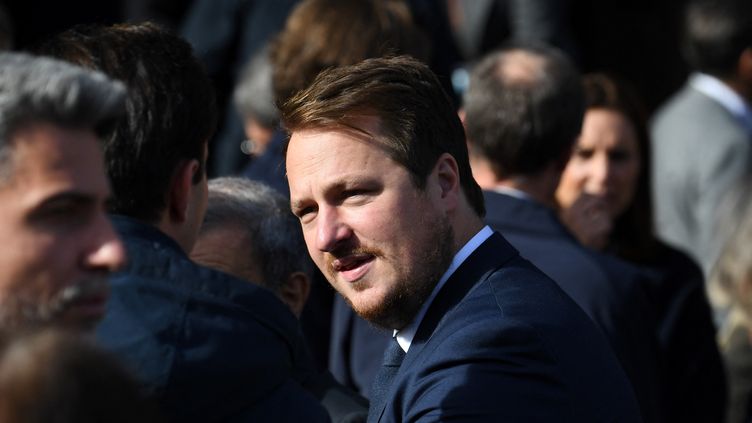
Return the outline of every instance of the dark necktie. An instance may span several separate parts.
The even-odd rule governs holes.
[[[381,413],[386,397],[392,382],[398,371],[406,354],[395,338],[393,338],[385,352],[382,366],[375,378],[372,387],[371,392],[368,422],[377,421]]]

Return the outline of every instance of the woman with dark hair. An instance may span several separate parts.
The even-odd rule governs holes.
[[[685,254],[663,243],[654,236],[650,184],[650,154],[645,112],[638,98],[626,84],[604,74],[590,74],[583,79],[586,101],[586,112],[581,133],[562,176],[556,194],[562,220],[582,243],[591,248],[607,252],[643,267],[655,276],[653,285],[646,286],[647,293],[654,303],[659,323],[658,336],[663,354],[667,421],[722,421],[726,390],[722,364],[715,340],[715,330],[705,292],[702,272],[698,265]]]

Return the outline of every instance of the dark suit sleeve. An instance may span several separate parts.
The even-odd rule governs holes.
[[[562,399],[567,397],[561,385],[557,383],[555,362],[533,330],[521,325],[510,327],[502,331],[490,330],[487,322],[477,320],[460,323],[457,327],[462,329],[453,337],[448,338],[430,353],[430,357],[440,357],[410,380],[404,396],[396,395],[404,401],[400,405],[407,413],[405,421],[416,422],[455,421],[512,421],[541,422],[560,421],[568,406]],[[465,351],[461,359],[456,358],[456,351]]]

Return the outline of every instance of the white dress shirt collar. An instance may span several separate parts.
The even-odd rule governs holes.
[[[393,335],[399,344],[406,353],[409,349],[412,341],[418,328],[430,305],[438,293],[450,277],[463,262],[487,239],[493,234],[493,230],[489,226],[485,226],[464,245],[454,257],[450,265],[439,281],[430,295],[424,303],[413,321],[407,326],[401,330],[397,331],[395,330]]]
[[[497,186],[492,188],[492,191],[502,194],[508,195],[515,198],[525,200],[532,201],[532,197],[524,191],[514,188],[507,186]]]
[[[752,134],[752,109],[748,103],[737,93],[724,83],[724,82],[713,76],[701,73],[694,73],[690,78],[689,83],[692,88],[716,101],[725,109],[730,113],[745,127],[748,132]]]

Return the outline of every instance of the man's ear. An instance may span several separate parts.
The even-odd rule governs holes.
[[[288,276],[287,280],[282,285],[279,291],[279,294],[282,300],[291,310],[297,317],[300,317],[309,295],[311,282],[308,276],[302,272],[294,272]]]
[[[193,179],[196,172],[200,171],[200,163],[195,159],[181,161],[172,179],[168,201],[169,216],[172,221],[179,222],[185,222],[191,197],[191,191],[193,187]]]
[[[456,207],[460,194],[461,189],[459,172],[457,162],[451,154],[447,153],[443,153],[437,161],[434,170],[440,189],[441,199],[450,201],[449,205]]]

